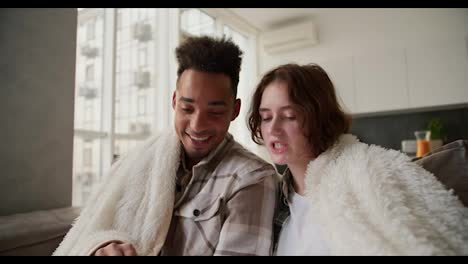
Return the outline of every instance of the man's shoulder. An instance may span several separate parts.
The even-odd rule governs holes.
[[[243,174],[247,174],[266,171],[268,173],[275,174],[276,172],[272,164],[269,163],[251,151],[247,149],[237,142],[234,143],[227,152],[224,161],[225,163],[229,163],[233,165],[232,168],[234,168],[238,175]]]

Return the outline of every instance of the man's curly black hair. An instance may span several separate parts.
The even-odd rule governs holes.
[[[185,70],[190,69],[206,72],[223,73],[230,77],[232,90],[235,98],[237,94],[237,87],[239,80],[239,75],[243,52],[240,49],[231,39],[226,39],[225,37],[217,38],[206,36],[199,37],[188,37],[180,46],[176,48],[176,57],[179,65],[177,73],[178,79]]]

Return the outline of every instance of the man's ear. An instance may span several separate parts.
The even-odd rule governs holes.
[[[236,99],[234,105],[234,110],[232,116],[231,121],[234,121],[238,116],[240,112],[241,103],[241,99]]]
[[[178,90],[174,90],[172,98],[172,107],[175,111],[176,99],[176,91]]]

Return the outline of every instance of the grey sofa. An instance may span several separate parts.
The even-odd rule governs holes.
[[[415,162],[434,174],[438,179],[438,180],[444,184],[447,189],[452,189],[454,193],[467,208],[468,206],[468,140],[458,140],[447,144],[427,154],[419,159],[415,160]]]
[[[51,255],[71,227],[74,219],[79,215],[80,209],[72,207],[64,208],[4,216],[0,216],[0,255],[37,255],[44,256]],[[415,161],[417,163],[432,173],[449,189],[453,189],[464,205],[468,206],[468,140],[459,140],[443,146],[442,148],[438,149]]]
[[[0,256],[50,256],[57,247],[70,228],[75,218],[78,216],[80,209],[75,207],[63,208],[30,212],[5,216],[0,216]]]

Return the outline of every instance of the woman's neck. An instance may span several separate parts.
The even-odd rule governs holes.
[[[305,175],[307,167],[308,164],[310,160],[304,160],[304,161],[292,164],[288,164],[288,167],[291,173],[293,180],[292,184],[295,191],[297,193],[302,196],[306,195],[305,194]]]

